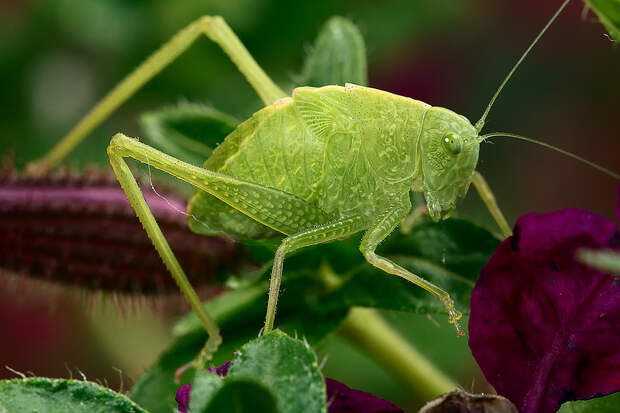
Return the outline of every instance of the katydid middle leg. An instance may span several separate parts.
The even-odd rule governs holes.
[[[446,308],[449,318],[449,322],[454,324],[459,334],[463,334],[457,322],[463,316],[455,309],[453,301],[448,293],[434,284],[412,273],[388,259],[380,256],[375,253],[377,247],[395,228],[407,215],[411,208],[411,204],[408,192],[398,197],[395,202],[384,211],[366,233],[362,239],[360,246],[360,250],[368,262],[374,266],[390,274],[396,275],[409,281],[423,288],[439,298]]]
[[[365,228],[365,220],[359,216],[353,216],[336,220],[317,227],[312,228],[289,237],[285,238],[277,250],[274,259],[270,283],[268,307],[263,331],[264,335],[273,329],[274,321],[282,274],[283,261],[286,254],[304,247],[325,243],[349,236],[361,231]]]

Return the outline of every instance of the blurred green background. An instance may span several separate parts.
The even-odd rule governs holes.
[[[557,1],[428,0],[408,1],[337,0],[331,1],[229,0],[126,1],[4,0],[0,2],[0,158],[12,155],[18,168],[44,154],[110,88],[174,33],[202,14],[222,14],[266,72],[284,89],[292,85],[308,49],[324,21],[333,14],[348,17],[360,27],[368,49],[370,86],[452,109],[476,122],[504,75],[561,2]],[[620,142],[617,121],[620,86],[620,48],[604,35],[604,29],[579,1],[574,1],[542,40],[501,95],[487,121],[486,132],[500,130],[521,133],[561,147],[618,172],[620,168]],[[32,294],[36,287],[18,285],[0,290],[0,365],[41,375],[68,377],[66,365],[77,375],[77,367],[90,379],[106,380],[118,388],[120,380],[116,367],[135,380],[169,340],[169,327],[178,312],[151,311],[147,305],[120,316],[116,306],[92,304],[86,311],[83,299],[74,300],[61,294],[52,299]],[[576,206],[613,218],[617,183],[595,170],[537,146],[501,138],[481,147],[479,169],[487,178],[511,224],[521,214]],[[106,164],[105,146],[117,131],[140,137],[137,117],[141,112],[185,100],[208,103],[242,120],[261,107],[259,100],[248,84],[216,46],[202,38],[161,74],[157,76],[99,128],[69,158],[66,164],[76,169],[91,163]],[[387,318],[466,389],[485,390],[484,382],[472,359],[465,339],[457,339],[450,327],[426,317],[390,313]],[[421,402],[361,355],[335,337],[319,349],[320,356],[327,355],[326,374],[356,388],[368,390],[413,411]],[[470,191],[457,213],[496,230],[475,193]],[[12,372],[0,370],[0,377],[13,377]]]

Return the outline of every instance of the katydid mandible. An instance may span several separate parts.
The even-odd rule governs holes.
[[[423,192],[430,215],[434,221],[448,217],[455,207],[456,200],[464,196],[472,181],[505,235],[510,235],[510,230],[482,177],[475,171],[480,143],[486,138],[499,135],[531,140],[518,135],[499,133],[480,135],[486,117],[500,91],[534,45],[570,0],[566,0],[521,57],[497,90],[477,124],[449,110],[375,89],[355,85],[296,88],[289,97],[262,71],[221,17],[204,16],[181,31],[109,93],[40,164],[48,167],[56,163],[91,130],[145,83],[186,49],[202,33],[219,44],[259,94],[266,106],[236,128],[213,153],[202,168],[182,162],[122,134],[115,134],[108,148],[110,162],[128,198],[162,258],[210,335],[201,356],[203,360],[216,350],[221,340],[217,326],[204,309],[156,223],[124,159],[130,157],[178,177],[210,195],[201,221],[212,230],[249,238],[285,236],[274,257],[264,333],[273,329],[284,259],[287,254],[308,246],[335,241],[366,230],[359,249],[369,263],[386,272],[403,278],[434,294],[445,306],[449,320],[459,332],[458,321],[461,316],[447,292],[375,252],[377,247],[411,211],[410,192]],[[587,162],[617,178],[616,174]]]

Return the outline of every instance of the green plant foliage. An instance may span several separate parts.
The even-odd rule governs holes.
[[[616,0],[586,0],[586,2],[594,11],[597,15],[599,19],[611,36],[616,42],[620,42],[620,1]]]
[[[53,379],[35,377],[31,378],[0,381],[0,410],[12,413],[25,412],[58,412],[89,413],[97,412],[116,413],[146,413],[147,411],[143,409],[124,396],[92,382],[60,379]]]
[[[289,334],[306,338],[310,344],[318,343],[328,334],[338,328],[351,306],[362,306],[420,313],[444,313],[444,307],[430,294],[397,277],[386,274],[366,263],[358,249],[359,237],[352,237],[347,240],[306,249],[287,260],[278,312],[278,327]],[[437,223],[424,218],[411,234],[393,233],[381,248],[380,252],[451,292],[459,310],[467,312],[469,308],[469,297],[478,274],[499,242],[489,231],[463,220],[451,219]],[[184,364],[192,360],[202,347],[207,336],[193,312],[175,328],[176,341],[132,388],[130,398],[154,412],[167,412],[174,403],[174,395],[178,387],[172,379],[175,371]],[[232,358],[234,352],[256,335],[263,322],[268,286],[265,273],[254,282],[223,294],[205,305],[221,327],[224,341],[214,359],[214,365],[218,365]],[[264,267],[271,268],[268,260]]]
[[[193,398],[190,406],[193,411],[209,413],[229,412],[234,413],[278,413],[282,411],[277,407],[276,402],[272,394],[262,385],[254,380],[244,379],[222,379],[215,377],[212,380],[218,380],[224,384],[217,392],[210,397],[208,405],[199,406],[200,408],[194,410]],[[209,375],[214,376],[212,373],[204,373]],[[194,386],[196,386],[197,378],[194,382]],[[197,394],[199,388],[195,387]]]
[[[200,371],[196,373],[192,386],[192,396],[190,400],[190,411],[200,412],[207,411],[207,407],[217,392],[223,387],[224,383],[223,379],[213,372],[207,371]]]
[[[252,341],[242,347],[235,357],[224,381],[240,379],[245,380],[253,380],[264,385],[273,395],[278,407],[278,411],[282,413],[313,412],[325,412],[326,397],[324,379],[319,370],[315,354],[306,342],[292,338],[277,330],[267,335]]]
[[[212,151],[237,126],[238,121],[231,116],[223,113],[209,106],[187,102],[177,105],[143,113],[140,118],[140,123],[144,131],[146,140],[159,149],[174,157],[199,166],[210,156]]]
[[[302,73],[297,82],[298,85],[318,87],[326,85],[344,85],[348,82],[360,85],[367,85],[367,68],[365,44],[360,32],[355,25],[345,18],[335,16],[328,20],[320,32],[311,51],[306,59]]]
[[[175,333],[178,337],[171,347],[165,351],[157,362],[134,384],[129,395],[131,399],[144,406],[154,413],[167,412],[175,406],[174,397],[179,387],[172,378],[177,369],[194,358],[203,346],[207,335],[192,313],[175,328]],[[217,366],[232,358],[235,352],[247,342],[256,337],[264,319],[268,282],[259,279],[259,282],[225,293],[208,302],[206,306],[220,326],[224,341],[215,356],[212,364]],[[304,285],[310,287],[318,281],[301,276],[294,277],[294,282],[288,283],[283,287],[296,292],[283,300],[289,310],[285,311],[280,310],[279,327],[293,335],[297,334],[305,338],[310,343],[317,343],[340,324],[347,312],[341,308],[331,311],[316,312],[299,301],[295,311],[290,310],[303,293]],[[187,384],[190,374],[186,373],[183,382]]]
[[[620,404],[620,392],[602,397],[598,397],[593,399],[568,402],[563,404],[557,413],[614,413],[618,411]]]

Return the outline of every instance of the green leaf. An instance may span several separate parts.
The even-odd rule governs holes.
[[[326,412],[326,393],[324,379],[319,370],[315,354],[310,348],[307,342],[291,338],[278,329],[268,334],[243,346],[233,361],[226,377],[225,381],[237,379],[252,379],[262,384],[273,394],[281,413],[314,412]]]
[[[176,405],[174,398],[179,386],[173,380],[174,374],[178,368],[191,361],[203,347],[207,336],[193,312],[177,325],[174,331],[178,338],[173,344],[160,358],[134,385],[129,395],[133,400],[155,413],[167,413]],[[206,306],[220,326],[224,342],[215,355],[212,365],[217,366],[233,358],[235,353],[243,344],[256,337],[264,322],[268,285],[268,281],[260,280],[258,283],[225,293],[210,301]],[[290,333],[304,337],[311,343],[317,343],[337,327],[345,316],[347,311],[339,308],[334,311],[314,311],[312,307],[305,303],[304,293],[309,294],[319,283],[316,279],[293,274],[284,285],[286,292],[281,298],[278,314],[278,327]],[[189,373],[183,376],[183,383],[188,383]],[[317,294],[310,293],[309,301]]]
[[[593,10],[597,15],[599,19],[611,36],[616,42],[620,42],[620,0],[585,0],[586,2]]]
[[[603,397],[598,397],[591,399],[564,403],[559,410],[558,413],[617,413],[620,405],[620,392],[617,392]]]
[[[320,32],[311,51],[306,59],[302,73],[297,83],[301,86],[311,86],[318,87],[326,85],[343,85],[348,82],[364,86],[367,84],[367,71],[366,52],[363,38],[355,25],[347,19],[336,16],[327,21]]]
[[[0,381],[0,411],[20,413],[36,412],[40,413],[53,412],[93,413],[97,412],[116,413],[146,413],[147,411],[143,409],[124,396],[92,382],[71,380],[34,377],[34,378],[19,379]]]
[[[227,375],[223,379],[210,372],[199,372],[192,384],[190,407],[191,412],[273,412],[277,413],[316,412],[326,412],[326,394],[324,380],[318,368],[316,357],[306,342],[292,338],[278,330],[245,344],[236,354]]]
[[[201,371],[196,373],[194,380],[192,383],[192,387],[190,399],[190,411],[195,412],[201,412],[208,411],[206,408],[213,397],[224,385],[224,380],[215,373],[207,371]]]
[[[205,410],[201,410],[207,413],[219,413],[223,412],[238,413],[278,413],[281,411],[277,408],[276,401],[273,396],[263,385],[252,380],[244,379],[236,379],[232,380],[228,379],[222,389],[213,396]]]
[[[193,360],[205,344],[207,337],[200,323],[192,319],[196,316],[192,312],[175,332],[179,336],[175,341],[134,385],[129,394],[130,398],[154,413],[168,413],[176,407],[175,396],[179,387],[174,380],[174,374],[180,367]],[[263,285],[257,286],[249,285],[242,289],[228,292],[221,295],[207,303],[206,308],[220,326],[224,342],[215,356],[213,361],[214,365],[222,364],[233,357],[233,352],[250,339],[247,323],[254,323],[254,329],[251,337],[256,337],[260,324],[256,318],[259,313],[264,313],[265,299],[265,289]],[[184,377],[183,384],[189,383],[191,369]]]
[[[200,167],[210,155],[217,144],[221,143],[228,134],[234,130],[238,123],[233,117],[208,106],[188,102],[141,114],[140,122],[147,141],[167,154]]]
[[[276,322],[277,327],[289,334],[305,337],[313,346],[338,327],[352,305],[421,313],[444,313],[445,309],[438,299],[426,291],[406,281],[377,269],[366,263],[358,248],[360,235],[346,240],[300,250],[286,259]],[[380,247],[379,252],[424,278],[436,283],[450,293],[460,311],[467,313],[471,291],[480,271],[500,242],[490,232],[472,223],[457,219],[450,219],[436,223],[424,218],[409,235],[395,231]],[[193,313],[174,328],[178,339],[134,386],[130,394],[131,398],[155,413],[166,412],[174,405],[174,395],[178,389],[172,378],[177,369],[194,358],[204,344],[206,337],[201,325]],[[268,284],[268,279],[260,279],[255,283],[226,293],[208,303],[207,307],[221,327],[224,342],[214,358],[213,365],[219,365],[231,359],[234,351],[258,333],[264,322]],[[265,267],[270,270],[270,262],[265,262]],[[268,278],[268,269],[263,276]]]

